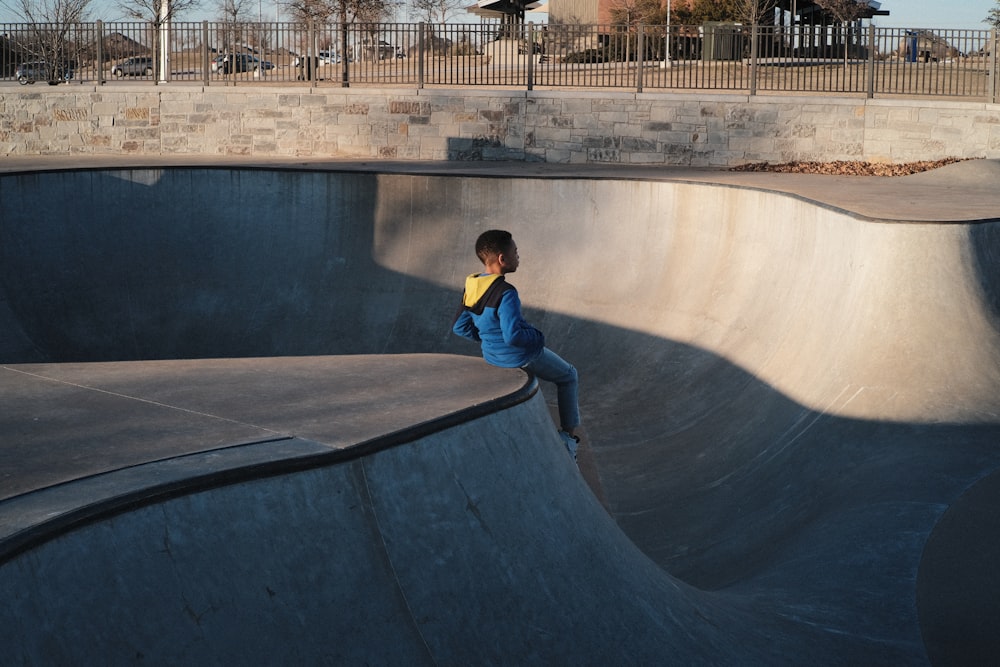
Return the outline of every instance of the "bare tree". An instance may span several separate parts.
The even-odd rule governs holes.
[[[175,19],[190,10],[199,8],[202,0],[119,0],[118,6],[126,17],[141,21],[146,21],[156,26]]]
[[[872,9],[868,0],[814,0],[814,3],[835,19],[845,25],[856,20],[872,16]]]
[[[412,0],[407,14],[412,18],[428,23],[445,23],[457,13],[463,11],[468,3],[463,0]]]
[[[13,6],[7,5],[29,23],[73,23],[85,20],[89,8],[90,0],[18,0]]]
[[[150,34],[151,51],[154,56],[154,80],[158,79],[160,73],[166,65],[160,58],[160,41],[163,35],[165,27],[176,17],[186,11],[200,6],[200,0],[119,0],[118,6],[126,17],[148,23]]]
[[[56,83],[74,69],[70,60],[73,49],[70,34],[75,25],[85,20],[89,10],[90,0],[19,0],[13,9],[27,21],[25,32],[19,36],[17,45],[24,57],[33,59],[43,65],[46,78],[51,83]]]
[[[349,0],[347,3],[342,0],[340,4],[344,4],[348,5],[356,20],[360,22],[371,23],[378,22],[388,17],[391,13],[391,4],[383,0]]]
[[[371,22],[377,22],[386,17],[391,9],[391,4],[385,0],[291,0],[285,4],[287,13],[295,20],[306,23],[311,20],[317,22],[326,22],[336,19],[349,24]]]
[[[219,21],[222,25],[217,30],[216,41],[216,47],[223,54],[231,60],[229,71],[235,73],[235,57],[244,51],[241,45],[248,42],[248,34],[251,29],[252,22],[256,17],[254,10],[258,5],[250,0],[217,0],[216,9]]]
[[[231,24],[235,24],[252,20],[253,16],[252,9],[257,6],[249,0],[218,0],[217,9],[220,20],[225,23]]]
[[[348,87],[349,41],[349,25],[361,23],[375,24],[388,15],[392,5],[386,0],[290,0],[285,6],[288,14],[294,19],[306,24],[336,22],[340,25],[339,48],[341,56],[343,85]],[[306,45],[306,51],[311,58],[316,56],[312,51],[314,45]]]
[[[778,0],[733,0],[732,6],[739,21],[745,24],[752,25],[758,25],[763,23],[772,24],[774,12]],[[763,19],[772,19],[767,21]]]
[[[324,0],[290,0],[284,3],[285,14],[294,20],[303,23],[307,23],[310,21],[323,22],[327,21],[337,14],[336,9],[335,2]]]
[[[775,11],[777,0],[733,0],[733,8],[740,23],[751,26],[774,25]],[[762,49],[769,52],[770,45],[763,42],[765,36],[763,31],[757,31],[759,36],[757,47],[759,54]],[[744,40],[743,47],[743,52],[745,56],[749,55],[754,43],[752,35],[749,39]],[[775,40],[778,36],[771,32],[771,38]]]
[[[868,0],[814,0],[817,5],[836,20],[840,22],[843,27],[844,63],[845,69],[848,63],[850,39],[847,28],[849,24],[860,19],[872,16],[872,9]]]
[[[660,0],[614,0],[609,9],[609,14],[612,24],[620,26],[634,27],[640,25],[659,25],[665,23],[666,15],[665,7],[661,5]]]

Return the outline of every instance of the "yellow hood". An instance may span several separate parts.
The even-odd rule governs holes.
[[[464,297],[463,301],[465,306],[470,307],[474,306],[497,279],[502,279],[501,274],[489,274],[483,275],[479,273],[470,274],[466,279]]]

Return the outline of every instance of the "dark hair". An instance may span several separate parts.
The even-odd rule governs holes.
[[[483,264],[501,254],[509,252],[513,241],[511,233],[503,230],[488,230],[480,235],[476,241],[475,250],[477,256]]]

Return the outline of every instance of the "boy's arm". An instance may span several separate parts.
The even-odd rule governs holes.
[[[546,344],[543,333],[525,321],[521,312],[521,303],[516,289],[508,289],[503,295],[498,310],[498,315],[504,340],[507,344],[518,347],[532,349],[540,349]]]
[[[456,313],[452,328],[453,333],[475,342],[480,342],[480,336],[469,311],[462,305]]]

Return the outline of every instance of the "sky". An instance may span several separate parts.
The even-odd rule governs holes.
[[[982,22],[991,8],[1000,6],[997,0],[881,0],[882,9],[890,12],[890,16],[876,17],[874,25],[884,27],[969,29],[976,30],[989,28]],[[120,10],[116,10],[117,0],[92,0],[93,19],[99,18],[106,21],[121,20]],[[9,9],[18,5],[20,0],[0,0],[0,22],[18,22],[17,15]],[[181,19],[190,21],[212,20],[216,17],[212,11],[190,12]],[[526,19],[540,24],[546,20],[544,15],[530,13]],[[214,7],[217,3],[213,0],[202,0],[205,7]],[[264,5],[274,7],[274,0],[264,0]],[[463,18],[463,22],[476,21],[475,17],[470,14],[467,20]]]
[[[883,27],[920,28],[989,29],[988,25],[982,23],[991,8],[1000,6],[996,0],[881,0],[882,9],[890,12],[890,16],[876,17],[873,24]]]

